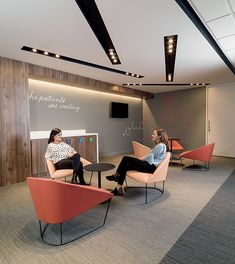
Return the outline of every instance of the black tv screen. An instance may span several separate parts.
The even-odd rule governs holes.
[[[128,118],[128,104],[126,103],[115,102],[111,102],[110,116],[113,118]]]

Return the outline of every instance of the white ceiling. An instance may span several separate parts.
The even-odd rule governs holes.
[[[121,61],[121,65],[112,65],[100,44],[74,0],[0,0],[0,56],[23,61],[56,69],[120,85],[124,83],[133,83],[141,81],[143,83],[165,83],[164,36],[178,34],[178,39],[174,79],[174,83],[209,83],[214,84],[235,82],[235,76],[174,0],[96,0],[97,5]],[[190,2],[228,58],[235,65],[235,0],[191,0]],[[24,45],[52,52],[112,68],[144,75],[143,79],[138,79],[56,59],[20,50]],[[133,88],[155,93],[165,91],[182,89],[184,87],[148,86],[134,86]]]

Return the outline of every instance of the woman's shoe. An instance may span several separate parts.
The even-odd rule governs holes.
[[[114,175],[106,176],[106,178],[107,180],[112,181],[118,182],[118,176],[116,176],[113,174]]]
[[[116,188],[112,191],[110,192],[114,194],[114,196],[122,196],[124,193],[121,187],[119,190],[118,188]]]
[[[113,175],[109,175],[111,176],[106,176],[106,179],[110,181],[115,181],[115,176]]]

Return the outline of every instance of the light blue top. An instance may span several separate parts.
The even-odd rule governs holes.
[[[165,157],[166,155],[166,145],[163,143],[157,143],[154,148],[150,150],[150,151],[143,159],[152,165],[153,164],[156,166],[158,166]]]

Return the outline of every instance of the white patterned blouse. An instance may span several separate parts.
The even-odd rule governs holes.
[[[45,155],[45,158],[50,160],[53,161],[54,164],[61,160],[69,157],[77,153],[74,148],[71,147],[71,146],[64,142],[60,142],[59,144],[56,144],[52,142],[48,144]]]

